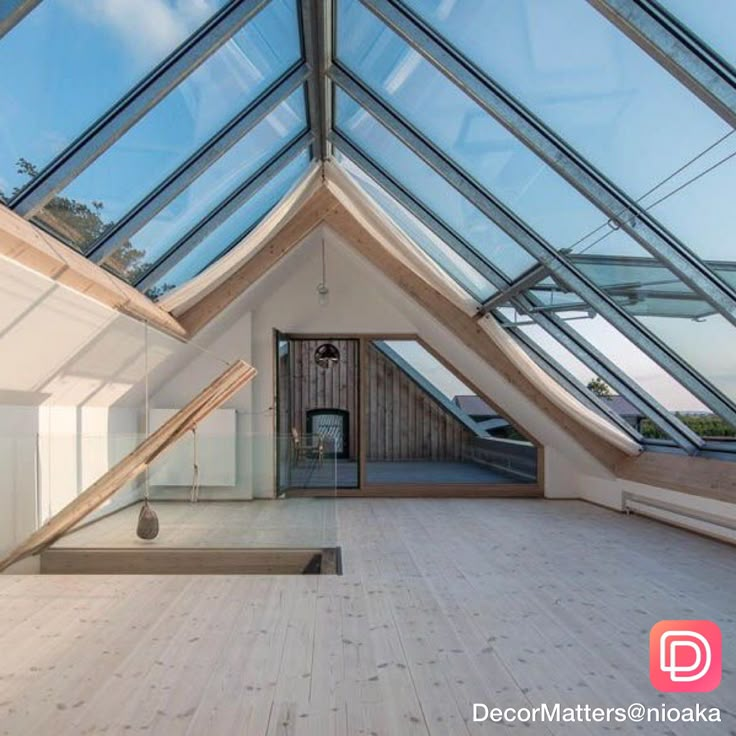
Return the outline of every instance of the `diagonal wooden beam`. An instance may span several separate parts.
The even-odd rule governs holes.
[[[382,272],[469,348],[483,359],[529,399],[606,467],[612,468],[626,457],[624,452],[593,432],[583,420],[566,412],[547,397],[491,339],[487,333],[467,314],[416,274],[393,255],[340,204],[325,217],[325,223],[345,239],[347,243]]]
[[[0,204],[0,255],[80,293],[106,306],[143,321],[178,338],[185,338],[185,331],[175,318],[133,287],[89,260],[82,255],[11,211],[6,207]]]
[[[224,403],[256,375],[256,369],[240,360],[229,367],[185,406],[146,439],[135,449],[26,539],[8,555],[0,561],[0,571],[23,558],[38,553],[55,541],[129,482],[134,479],[160,455],[213,411]]]
[[[325,216],[340,204],[324,186],[309,198],[287,223],[282,226],[271,238],[268,242],[222,283],[179,316],[179,322],[192,337],[217,316],[248,288],[267,273],[306,238],[308,234],[322,222]]]

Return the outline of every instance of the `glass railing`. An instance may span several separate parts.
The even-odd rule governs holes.
[[[185,542],[194,546],[225,547],[323,547],[336,545],[337,527],[334,500],[338,480],[335,444],[330,438],[317,436],[295,437],[239,431],[236,426],[249,415],[222,409],[224,420],[232,422],[235,432],[207,431],[204,425],[187,433],[152,462],[146,474],[144,470],[76,525],[75,543],[90,544],[94,533],[81,528],[96,520],[101,524],[107,523],[102,517],[119,512],[124,534],[101,539],[97,546],[123,546],[139,544],[135,534],[138,506],[147,495],[161,521],[161,533],[155,542],[163,546],[180,546]],[[4,503],[0,529],[4,539],[16,543],[50,519],[144,441],[145,433],[79,434],[75,433],[0,435],[0,461],[5,472],[8,503]],[[285,504],[273,500],[275,496],[288,499]]]

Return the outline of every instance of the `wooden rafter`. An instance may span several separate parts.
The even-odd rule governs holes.
[[[26,539],[8,555],[0,561],[0,571],[23,558],[38,553],[51,544],[112,496],[126,484],[134,479],[160,455],[212,412],[224,403],[256,375],[256,370],[243,361],[237,361],[226,369],[223,373],[123,459]]]
[[[179,338],[185,337],[185,331],[175,318],[133,287],[100,267],[69,247],[0,204],[0,254],[11,260],[108,307],[149,323],[153,326]]]

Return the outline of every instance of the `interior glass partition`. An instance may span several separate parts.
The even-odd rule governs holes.
[[[447,486],[448,492],[470,486],[533,484],[537,479],[537,447],[508,420],[417,340],[389,339],[369,342],[366,353],[365,398],[367,421],[365,447],[366,487]]]
[[[277,485],[279,493],[301,490],[333,492],[337,489],[356,489],[360,484],[360,349],[358,339],[326,337],[322,338],[306,338],[290,337],[277,333],[275,338],[276,354],[276,375]]]

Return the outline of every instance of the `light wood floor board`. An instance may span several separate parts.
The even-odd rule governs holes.
[[[416,736],[624,734],[731,736],[736,730],[736,549],[641,517],[628,517],[581,502],[530,500],[291,499],[284,501],[155,504],[162,521],[160,543],[172,546],[271,546],[340,544],[343,552],[343,576],[2,576],[0,589],[0,734],[9,736],[103,734],[212,735]],[[718,622],[724,635],[724,675],[721,687],[711,694],[660,696],[650,685],[648,675],[648,631],[663,618],[706,618]],[[473,701],[509,707],[555,703],[618,706],[630,703],[721,706],[724,720],[720,726],[662,724],[643,727],[539,724],[528,727],[471,723]],[[60,539],[59,546],[134,546],[136,508],[131,507]]]

